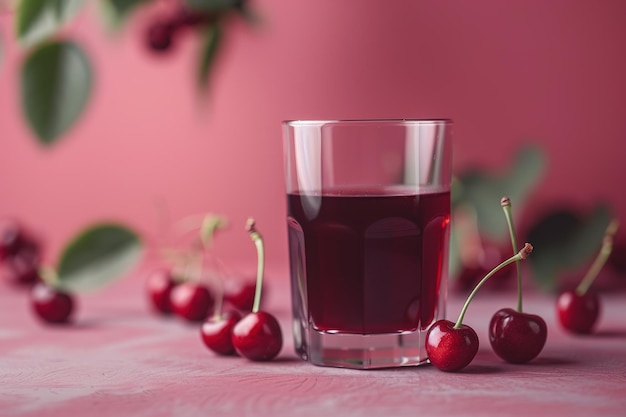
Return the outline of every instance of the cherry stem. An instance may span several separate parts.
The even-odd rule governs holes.
[[[252,311],[253,313],[257,313],[260,307],[262,287],[263,281],[265,257],[264,254],[264,248],[263,239],[259,232],[256,230],[254,218],[249,218],[246,225],[246,229],[255,245],[257,250],[257,275],[255,289],[255,293]]]
[[[513,220],[511,203],[509,197],[503,197],[501,200],[501,205],[503,209],[507,223],[511,242],[512,246],[513,254],[517,249],[518,245]],[[517,311],[521,313],[523,309],[522,294],[522,285],[521,266],[520,261],[516,262],[517,284],[517,293],[518,297],[517,304]]]
[[[211,214],[207,214],[203,219],[201,224],[200,233],[200,240],[204,248],[210,248],[212,245],[214,239],[215,233],[218,229],[226,227],[226,220],[222,217],[215,215]]]
[[[614,237],[620,224],[617,219],[613,219],[609,224],[605,232],[600,250],[594,261],[581,281],[575,290],[575,293],[580,296],[585,295],[603,267],[612,252]]]
[[[38,271],[41,278],[43,282],[49,286],[54,288],[60,285],[59,281],[59,277],[57,272],[54,268],[47,266],[41,266]]]
[[[522,249],[515,255],[509,258],[498,265],[493,269],[486,275],[481,280],[475,287],[468,297],[464,304],[462,308],[459,316],[453,328],[457,329],[461,328],[463,319],[469,305],[476,294],[485,282],[489,279],[496,273],[503,268],[511,263],[526,259],[533,250],[532,244],[526,243]]]

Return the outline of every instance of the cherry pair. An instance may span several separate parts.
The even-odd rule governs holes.
[[[244,316],[236,311],[229,311],[223,314],[219,313],[204,322],[200,331],[202,340],[207,348],[221,355],[230,355],[236,353],[248,359],[255,361],[263,361],[270,360],[277,356],[283,345],[282,332],[278,321],[273,315],[260,310],[261,296],[263,283],[264,265],[264,247],[262,237],[256,229],[254,220],[248,219],[247,230],[256,247],[258,256],[257,269],[257,277],[252,311]]]
[[[34,313],[42,320],[47,323],[65,323],[69,321],[74,308],[74,301],[72,295],[53,284],[54,275],[49,273],[50,281],[41,278],[40,271],[40,246],[37,240],[32,236],[14,219],[3,219],[0,223],[0,263],[2,263],[5,278],[15,285],[32,286],[30,290],[30,303]]]
[[[446,320],[440,320],[434,323],[426,334],[426,349],[431,363],[439,369],[445,371],[456,371],[464,368],[474,359],[479,347],[479,339],[474,329],[462,323],[465,314],[470,303],[482,285],[501,269],[512,263],[517,263],[518,297],[517,311],[510,308],[504,308],[495,313],[489,324],[489,338],[492,348],[497,355],[506,361],[512,363],[525,363],[535,358],[542,350],[547,338],[547,327],[544,320],[539,316],[522,312],[522,294],[520,261],[526,259],[532,251],[532,245],[526,243],[524,247],[515,255],[501,263],[486,275],[476,286],[467,298],[456,323]],[[511,213],[510,198],[505,197],[500,201],[507,220],[513,248],[517,250],[517,243]]]
[[[213,311],[216,304],[216,298],[210,288],[201,283],[193,282],[178,282],[169,268],[160,268],[151,272],[147,279],[147,291],[150,303],[155,311],[161,314],[169,314],[173,313],[189,321],[201,321],[207,318]],[[223,300],[239,311],[251,311],[255,292],[255,284],[247,281],[236,281],[224,288]]]
[[[148,295],[154,310],[161,314],[168,314],[173,313],[187,321],[196,322],[202,321],[211,313],[215,303],[215,297],[209,288],[202,283],[190,281],[182,282],[177,281],[169,269],[161,268],[152,272],[147,279],[147,287]]]

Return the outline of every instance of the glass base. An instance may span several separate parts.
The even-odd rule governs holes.
[[[304,359],[315,365],[359,369],[371,369],[422,365],[427,362],[427,356],[425,348],[425,342],[426,330],[417,330],[413,332],[386,334],[374,334],[368,335],[322,332],[312,329],[306,337],[296,341],[296,352]]]

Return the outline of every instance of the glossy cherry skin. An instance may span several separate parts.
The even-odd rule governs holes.
[[[221,315],[212,317],[206,320],[202,325],[200,331],[202,340],[207,348],[220,355],[231,355],[235,353],[235,349],[232,342],[232,334],[234,326],[242,319],[241,313],[235,310],[226,312]]]
[[[545,322],[540,316],[526,313],[522,313],[510,308],[505,308],[496,312],[492,318],[489,327],[489,339],[494,352],[501,358],[510,363],[525,363],[537,357],[543,348],[547,338],[547,327]]]
[[[256,285],[254,281],[228,281],[225,286],[224,293],[224,300],[239,310],[248,312],[252,310],[253,306],[256,288]]]
[[[263,311],[249,313],[235,325],[232,334],[232,342],[238,354],[248,359],[255,361],[267,361],[276,357],[282,348],[283,341],[281,328],[276,318],[272,315]]]
[[[148,276],[147,281],[147,293],[149,301],[154,310],[159,313],[164,314],[172,313],[172,308],[170,300],[171,293],[176,284],[169,270],[164,268],[153,270]]]
[[[426,337],[426,350],[430,361],[434,366],[443,371],[457,371],[462,369],[468,365],[474,358],[479,348],[479,339],[475,331],[470,327],[466,325],[462,325],[459,329],[454,329],[455,323],[447,320],[439,320],[432,325],[428,331]]]
[[[587,293],[583,295],[579,295],[574,291],[567,291],[560,294],[557,300],[557,316],[563,328],[573,333],[583,334],[587,334],[592,332],[600,313],[600,301],[597,295],[591,293]]]
[[[44,283],[38,283],[32,288],[31,295],[31,303],[34,311],[39,318],[48,323],[65,323],[69,321],[74,309],[74,302],[72,296],[68,293],[51,287]]]
[[[214,305],[214,297],[208,288],[202,284],[191,282],[185,282],[174,287],[171,292],[170,300],[172,311],[177,315],[185,320],[197,322],[205,320],[210,313]]]

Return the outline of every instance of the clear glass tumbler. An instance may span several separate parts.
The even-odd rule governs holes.
[[[382,119],[378,120],[283,121],[291,285],[295,350],[302,358],[316,365],[363,369],[419,365],[427,360],[424,337],[430,325],[445,315],[450,219],[451,150],[451,120]]]

